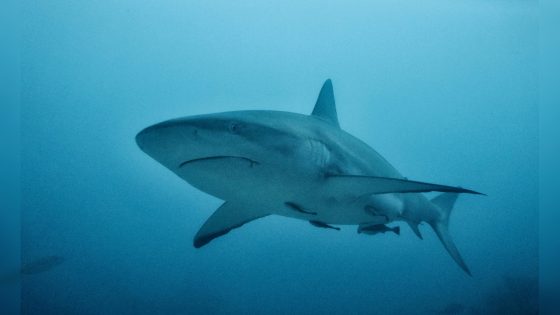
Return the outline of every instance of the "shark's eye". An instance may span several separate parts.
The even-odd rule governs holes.
[[[234,134],[236,134],[240,132],[241,128],[242,127],[240,123],[234,122],[233,122],[229,124],[229,131]]]

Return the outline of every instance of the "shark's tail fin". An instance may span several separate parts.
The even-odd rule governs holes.
[[[457,199],[458,195],[457,193],[443,193],[430,201],[441,210],[441,215],[440,219],[432,222],[429,222],[446,249],[458,265],[470,276],[472,275],[468,267],[465,263],[453,241],[448,231],[449,217],[454,204]]]

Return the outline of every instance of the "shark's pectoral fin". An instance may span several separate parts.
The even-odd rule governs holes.
[[[346,195],[361,196],[371,194],[398,193],[415,193],[436,191],[461,193],[482,194],[477,192],[459,187],[454,187],[448,186],[401,179],[382,177],[351,175],[332,175],[327,178],[325,188],[334,196],[341,194]]]
[[[230,202],[224,202],[207,220],[195,236],[193,244],[195,248],[199,248],[205,245],[214,239],[218,237],[226,234],[233,229],[240,227],[246,223],[268,215],[269,213],[264,212],[260,209],[258,209],[253,206],[243,205]]]

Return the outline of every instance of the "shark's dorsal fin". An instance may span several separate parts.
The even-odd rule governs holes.
[[[330,79],[327,79],[323,85],[320,92],[314,108],[312,114],[314,116],[320,117],[322,119],[332,124],[337,127],[341,127],[339,125],[337,114],[332,83]]]

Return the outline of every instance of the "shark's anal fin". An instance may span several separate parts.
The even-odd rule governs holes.
[[[332,83],[330,79],[327,79],[324,83],[322,87],[312,113],[313,116],[316,116],[328,122],[337,127],[341,127],[339,125],[337,114]]]
[[[247,205],[241,205],[226,201],[211,215],[196,234],[193,243],[194,247],[199,248],[207,244],[214,239],[218,237],[226,234],[233,229],[240,227],[246,223],[268,215],[260,209],[257,209]]]
[[[394,178],[354,175],[335,175],[327,177],[325,187],[330,195],[335,196],[341,193],[347,195],[362,196],[370,194],[399,193],[416,193],[436,191],[443,192],[465,193],[476,194],[482,194],[474,191],[462,188],[428,183]]]
[[[317,215],[317,212],[307,210],[303,207],[293,202],[285,202],[284,204],[289,208],[296,211],[301,213],[313,215]]]
[[[336,230],[340,231],[340,229],[339,227],[335,227],[331,225],[327,224],[323,222],[314,220],[310,220],[309,223],[314,226],[321,228],[333,229]]]
[[[419,224],[414,222],[409,221],[405,221],[407,222],[414,233],[419,239],[423,240],[423,237],[419,229]]]

